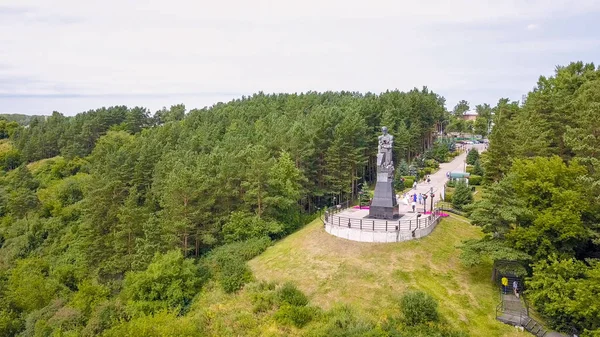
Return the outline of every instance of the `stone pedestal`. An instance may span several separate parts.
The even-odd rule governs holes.
[[[399,211],[393,185],[392,171],[385,172],[379,171],[374,193],[374,196],[369,209],[369,218],[382,219],[397,219],[399,216]]]

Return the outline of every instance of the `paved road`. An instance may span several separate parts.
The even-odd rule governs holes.
[[[485,146],[484,144],[476,144],[474,145],[467,145],[466,151],[465,151],[448,163],[444,163],[440,164],[440,169],[436,172],[430,175],[431,181],[430,183],[424,182],[418,182],[416,190],[412,189],[408,191],[409,195],[429,192],[432,187],[435,195],[434,199],[434,203],[440,200],[440,194],[446,181],[447,181],[446,173],[452,171],[459,171],[464,172],[466,164],[465,163],[467,153],[469,149],[473,147],[477,148],[480,152],[484,150]],[[402,195],[401,197],[399,210],[401,214],[407,214],[404,219],[408,219],[412,210],[411,205],[405,205],[402,201]],[[416,210],[423,213],[423,205],[417,204]],[[429,212],[431,204],[430,198],[428,198],[426,207]]]

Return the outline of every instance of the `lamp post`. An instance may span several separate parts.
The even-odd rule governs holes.
[[[361,189],[361,191],[359,191],[359,209],[362,209],[363,197],[364,193]]]
[[[427,197],[428,197],[426,193],[424,193],[423,195],[422,193],[423,200],[424,198],[424,204],[423,202],[424,208],[424,215],[426,212],[426,203]]]
[[[430,195],[431,200],[430,203],[431,203],[430,206],[431,204],[430,209],[431,213],[433,214],[433,202],[434,196],[435,196],[433,192],[431,192]]]

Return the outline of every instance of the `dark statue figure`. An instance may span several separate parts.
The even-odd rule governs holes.
[[[392,154],[393,152],[393,136],[387,133],[387,127],[383,126],[382,129],[383,134],[378,137],[379,144],[377,158],[377,180],[375,188],[374,197],[370,206],[369,213],[369,218],[384,219],[397,219],[399,216],[399,210],[393,187],[393,175],[394,171]]]

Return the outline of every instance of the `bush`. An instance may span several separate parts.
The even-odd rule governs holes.
[[[128,321],[124,321],[118,325],[107,331],[102,335],[108,337],[135,336],[154,337],[171,336],[192,337],[205,335],[201,329],[201,325],[197,324],[192,317],[177,317],[177,314],[162,311],[153,315],[143,316]]]
[[[451,204],[452,200],[453,193],[449,192],[446,192],[444,196],[444,201],[449,202],[450,202]]]
[[[424,178],[428,175],[432,173],[432,169],[430,168],[423,168],[418,171],[419,175],[419,177]]]
[[[314,337],[319,337],[323,336],[334,337],[359,337],[368,336],[372,337],[379,336],[390,336],[390,334],[384,333],[375,333],[377,327],[373,322],[362,317],[362,315],[357,314],[351,306],[345,305],[337,306],[325,313],[317,326],[313,324],[305,336]]]
[[[482,179],[482,177],[478,175],[471,175],[469,178],[469,185],[481,185]]]
[[[438,161],[433,159],[429,159],[425,161],[425,164],[427,168],[436,169],[440,168],[438,167],[440,166]]]
[[[464,181],[457,182],[456,188],[452,196],[452,202],[453,206],[459,210],[461,210],[465,205],[470,204],[473,200],[473,195],[470,189]]]
[[[215,276],[216,279],[226,293],[232,293],[242,288],[242,286],[252,280],[252,274],[245,262],[249,260],[263,252],[272,243],[269,237],[264,237],[260,238],[254,238],[241,242],[236,242],[224,245],[215,249],[209,253],[204,262]]]
[[[98,336],[104,331],[110,328],[116,322],[125,320],[126,315],[125,310],[121,302],[117,300],[110,301],[106,301],[101,303],[94,308],[85,328],[83,330],[81,335],[84,337]]]
[[[212,250],[207,257],[210,259],[218,259],[222,257],[235,256],[240,258],[245,261],[248,261],[264,252],[272,243],[271,239],[268,237],[262,237],[258,238],[252,238],[242,242],[236,242],[223,245]]]
[[[183,308],[187,306],[198,292],[208,275],[205,271],[202,276],[193,260],[184,258],[180,250],[173,250],[164,254],[156,254],[146,270],[137,272],[131,272],[126,275],[123,292],[129,301],[128,308],[136,314],[141,313],[146,314],[169,308]]]
[[[276,304],[278,299],[275,290],[276,284],[262,281],[258,283],[251,284],[250,293],[251,301],[253,305],[253,313],[264,312],[270,310]]]
[[[477,160],[474,165],[472,173],[476,175],[482,176],[484,175],[484,171],[481,165],[480,160]]]
[[[238,241],[242,241],[254,238],[259,238],[267,236],[274,236],[282,233],[284,229],[282,225],[274,221],[268,221],[253,214],[246,212],[238,212],[240,211],[232,213],[228,221],[223,226],[222,231],[226,243],[230,243]]]
[[[243,285],[251,281],[253,277],[252,273],[245,261],[244,261],[238,257],[232,256],[231,257],[220,259],[217,269],[217,280],[218,282],[226,293],[231,293],[235,292],[243,287]]]
[[[304,306],[308,304],[308,299],[305,294],[304,294],[299,290],[297,288],[293,283],[287,282],[279,289],[277,293],[280,303],[285,304],[289,304],[295,306]]]
[[[401,191],[405,189],[407,185],[405,183],[403,180],[405,180],[401,177],[397,176],[394,179],[394,189],[397,191]]]
[[[437,308],[438,304],[430,295],[420,291],[412,291],[414,292],[409,292],[403,295],[401,299],[401,310],[407,325],[413,326],[429,322],[434,322],[438,320],[439,316]]]
[[[473,173],[474,168],[475,167],[471,165],[467,165],[465,171],[468,173]]]
[[[479,160],[480,155],[479,154],[478,150],[474,148],[472,148],[468,153],[466,159],[466,163],[470,165],[474,165],[477,160]]]
[[[405,188],[412,188],[413,184],[414,184],[415,178],[414,176],[403,176],[404,180],[405,178],[404,184]]]
[[[274,316],[276,321],[281,324],[288,325],[293,325],[299,328],[301,328],[311,321],[319,314],[318,308],[307,306],[296,306],[285,304],[278,309]]]
[[[12,311],[8,311],[3,309],[4,310],[0,310],[0,336],[16,336],[19,331],[23,329],[23,323],[18,314]]]

